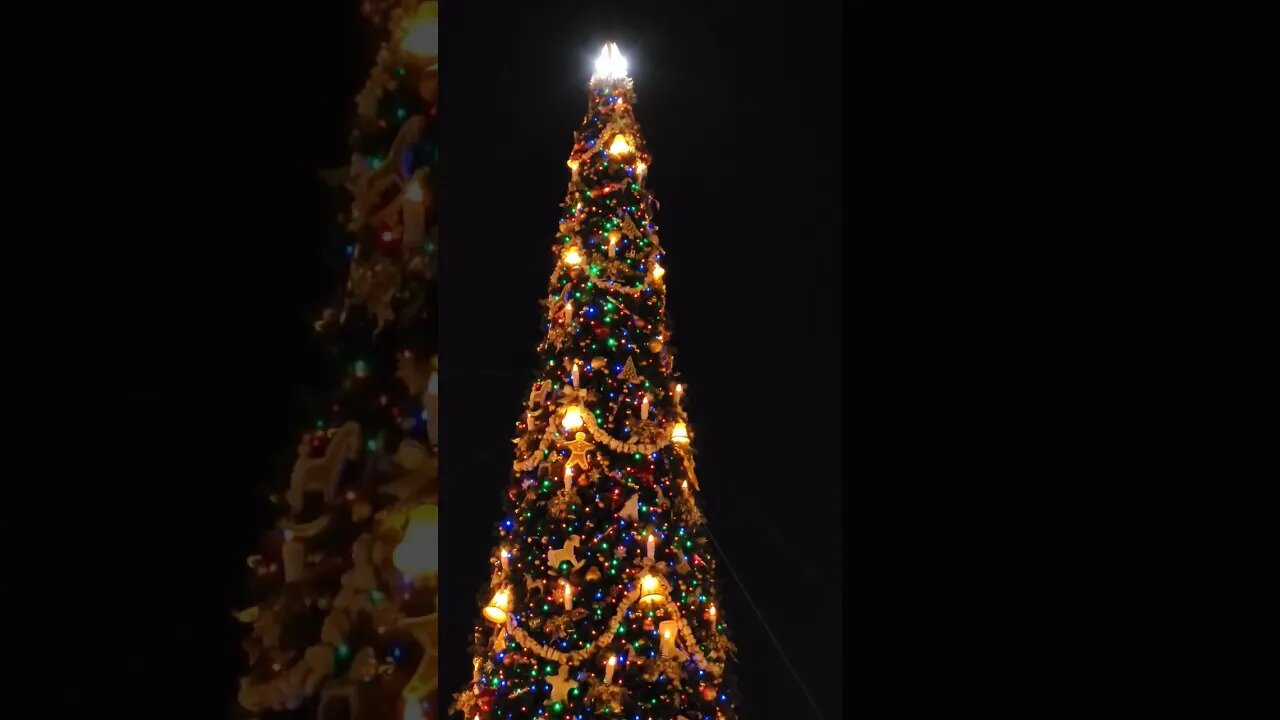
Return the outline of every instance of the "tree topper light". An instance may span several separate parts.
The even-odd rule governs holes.
[[[627,62],[618,49],[616,43],[609,43],[604,46],[600,55],[595,62],[595,71],[591,81],[608,80],[619,80],[627,78]]]

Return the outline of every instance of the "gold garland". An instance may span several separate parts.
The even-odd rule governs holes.
[[[670,431],[663,431],[662,440],[655,443],[628,443],[615,439],[597,425],[591,413],[585,411],[582,415],[584,426],[597,441],[618,452],[650,454],[670,444]],[[554,424],[549,424],[537,448],[529,456],[513,463],[513,469],[518,472],[530,471],[541,462],[545,452],[559,434]]]
[[[583,413],[584,425],[596,440],[618,452],[650,454],[670,444],[670,430],[663,431],[662,440],[656,443],[625,443],[614,438],[597,426],[592,413]]]
[[[612,640],[612,632],[604,633],[588,646],[569,653],[565,653],[546,646],[534,639],[522,628],[518,626],[513,616],[508,618],[505,630],[523,646],[539,657],[556,662],[569,665],[576,665],[595,652],[597,648],[604,648]],[[723,664],[709,662],[698,649],[698,645],[690,627],[675,602],[668,599],[665,609],[677,618],[679,632],[684,640],[691,660],[701,669],[719,677],[723,671]],[[617,611],[608,625],[609,629],[616,627],[623,621],[628,610],[639,598],[641,590],[637,585],[620,603]]]
[[[331,518],[331,514],[327,513],[308,523],[297,523],[290,518],[283,519],[282,524],[283,528],[291,532],[293,537],[304,539],[314,537],[327,527]]]
[[[603,280],[596,276],[591,276],[589,280],[596,286],[607,291],[614,291],[637,297],[643,293],[643,288],[629,288],[608,280]]]
[[[544,436],[535,450],[526,459],[517,461],[513,463],[513,469],[517,472],[525,472],[534,469],[542,460],[555,434],[554,427],[548,426]]]

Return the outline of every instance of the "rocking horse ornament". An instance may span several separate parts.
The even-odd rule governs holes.
[[[299,457],[294,466],[287,499],[295,514],[302,509],[304,493],[318,491],[322,492],[327,503],[332,503],[337,493],[337,487],[345,462],[357,459],[360,448],[360,428],[355,422],[348,422],[333,433],[322,457],[314,458],[309,456],[310,449],[304,441],[299,448]]]
[[[352,261],[348,283],[347,301],[338,321],[343,322],[353,306],[364,306],[376,319],[375,335],[383,330],[394,318],[393,300],[400,285],[401,271],[397,264],[385,257],[378,257],[371,261],[357,259]]]
[[[359,231],[384,209],[383,201],[389,191],[394,191],[393,197],[399,197],[410,179],[401,160],[416,145],[423,139],[426,126],[426,117],[415,116],[404,122],[384,161],[376,165],[360,156],[353,157],[349,187],[354,197],[348,230]]]
[[[576,550],[581,542],[581,537],[575,534],[570,536],[562,547],[558,549],[552,549],[548,551],[548,562],[554,573],[560,564],[565,562],[569,563],[573,570],[577,570],[585,564],[585,560],[578,560],[576,557]]]

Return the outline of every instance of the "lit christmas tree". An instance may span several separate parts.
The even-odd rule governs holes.
[[[358,97],[351,166],[325,175],[351,193],[339,254],[347,282],[340,298],[314,325],[329,368],[329,385],[318,393],[283,490],[271,497],[281,517],[249,560],[252,603],[234,614],[251,629],[244,644],[250,663],[237,692],[238,716],[251,718],[414,719],[438,717],[437,568],[437,388],[435,344],[435,179],[437,164],[438,2],[368,0],[363,9],[367,18],[388,31],[370,78]]]
[[[614,44],[603,50],[590,84],[588,111],[568,161],[571,179],[554,252],[556,262],[546,301],[546,335],[539,349],[539,365],[525,414],[517,424],[515,473],[492,559],[492,579],[482,598],[482,620],[476,628],[472,684],[455,696],[453,710],[470,719],[603,717],[698,720],[737,717],[725,670],[733,651],[718,603],[705,523],[694,498],[698,489],[684,404],[690,394],[674,370],[666,323],[663,252],[652,217],[657,206],[644,186],[650,160],[633,114],[635,98],[624,60]]]

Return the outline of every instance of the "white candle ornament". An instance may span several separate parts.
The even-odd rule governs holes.
[[[404,712],[401,720],[424,720],[425,716],[423,712],[422,701],[418,698],[410,696],[404,697]]]
[[[647,394],[642,398],[640,410],[640,415],[642,420],[647,420],[649,414],[650,400]]]
[[[655,560],[656,536],[649,533],[647,541],[647,556],[649,560]]]
[[[500,553],[501,566],[504,571],[509,571],[509,560],[510,554],[504,547]]]
[[[674,397],[677,404],[680,402],[683,392],[683,388],[682,384],[676,384],[674,391]]]
[[[423,201],[423,189],[415,177],[406,189],[402,203],[403,241],[406,250],[412,249],[417,250],[421,248],[425,235],[425,209]]]
[[[432,446],[438,446],[439,422],[439,394],[438,387],[439,383],[438,372],[433,370],[429,378],[427,388],[423,395],[424,414],[427,422],[427,429],[428,439]]]
[[[604,682],[606,684],[611,684],[617,661],[616,655],[610,655],[606,663],[605,677]]]
[[[572,366],[572,384],[574,388],[578,388],[580,379],[580,366],[579,362],[575,360]]]
[[[572,474],[573,470],[572,466],[566,466],[565,468],[563,481],[564,485],[566,491],[570,491],[572,482]]]
[[[572,610],[572,586],[567,583],[563,583],[563,599],[564,609],[567,611]]]
[[[675,653],[675,638],[677,622],[673,620],[667,620],[659,623],[660,643],[660,650],[662,657],[668,657]]]
[[[302,543],[293,539],[292,531],[285,531],[285,540],[282,547],[282,557],[286,582],[293,582],[301,579],[303,575],[305,562],[305,549]]]

